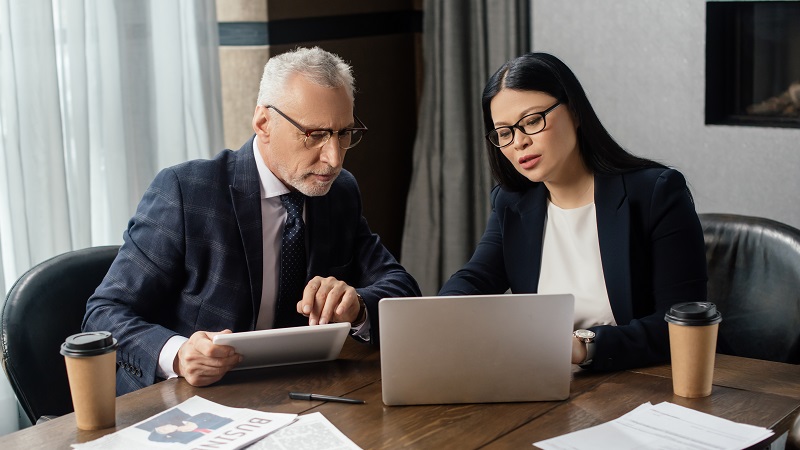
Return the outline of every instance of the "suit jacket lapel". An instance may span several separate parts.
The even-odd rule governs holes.
[[[542,183],[537,185],[523,193],[519,201],[508,209],[508,213],[504,219],[504,235],[503,239],[505,251],[508,255],[506,261],[510,284],[513,293],[530,293],[537,292],[541,266],[543,238],[547,200],[547,191]],[[531,261],[535,264],[527,264],[526,261]]]
[[[236,152],[233,179],[230,189],[231,198],[244,249],[249,277],[253,310],[253,315],[251,319],[251,329],[255,329],[255,325],[260,308],[263,278],[263,236],[261,220],[261,201],[259,176],[254,157],[252,143],[252,138]]]
[[[624,175],[608,176],[596,175],[595,180],[595,202],[597,218],[598,237],[604,276],[612,310],[618,324],[627,324],[633,318],[630,275],[630,208],[624,182]]]

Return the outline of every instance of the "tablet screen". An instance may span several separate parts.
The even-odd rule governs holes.
[[[213,339],[213,344],[228,345],[233,347],[245,358],[232,370],[237,370],[333,360],[337,358],[350,329],[350,324],[346,322],[320,325],[263,330],[216,335]]]

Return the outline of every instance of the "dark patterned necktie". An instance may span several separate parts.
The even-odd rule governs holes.
[[[296,305],[301,300],[306,280],[305,227],[302,216],[305,196],[297,191],[279,196],[287,212],[287,217],[283,232],[281,250],[278,297],[276,308],[275,328],[307,325],[309,320],[297,312]]]

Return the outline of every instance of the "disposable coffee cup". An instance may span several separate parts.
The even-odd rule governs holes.
[[[676,395],[688,398],[704,397],[711,394],[714,368],[718,328],[722,318],[715,305],[709,302],[687,302],[673,305],[664,318],[668,323],[672,370],[673,390]]]
[[[108,331],[96,331],[76,334],[68,337],[62,345],[60,353],[64,354],[77,426],[81,430],[97,430],[115,426],[116,372],[116,356],[117,342]]]

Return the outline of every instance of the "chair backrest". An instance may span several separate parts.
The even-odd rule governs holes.
[[[800,230],[770,219],[727,214],[699,214],[704,233],[708,271],[708,300],[716,304],[722,314],[717,349],[720,353],[796,364],[800,364]]]
[[[43,415],[63,415],[73,411],[71,398],[64,360],[59,347],[66,337],[80,332],[87,301],[101,282],[118,252],[119,246],[102,246],[68,252],[54,257],[37,265],[21,276],[8,293],[2,312],[2,365],[20,403],[33,424]]]

